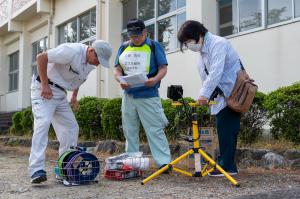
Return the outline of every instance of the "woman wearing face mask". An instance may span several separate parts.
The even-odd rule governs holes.
[[[200,55],[199,57],[198,70],[203,84],[200,90],[200,97],[198,98],[198,102],[201,106],[207,104],[209,100],[213,100],[217,102],[217,104],[210,107],[211,114],[216,116],[216,122],[219,141],[220,156],[217,160],[221,167],[231,175],[237,174],[238,172],[235,161],[235,154],[238,134],[240,127],[240,114],[230,109],[226,104],[226,98],[229,97],[235,83],[237,77],[237,73],[241,68],[240,58],[227,39],[211,34],[202,24],[197,21],[189,20],[182,25],[178,33],[178,39],[182,50],[184,46]],[[216,170],[211,172],[211,176],[222,176],[223,174]]]

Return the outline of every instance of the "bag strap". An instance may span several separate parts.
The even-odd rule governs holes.
[[[239,58],[241,69],[241,70],[245,70],[244,66],[243,65],[241,60]]]
[[[209,99],[211,102],[213,99],[213,98],[217,97],[218,94],[224,97],[225,99],[225,96],[223,92],[218,85],[213,92]],[[209,75],[209,73],[207,69],[206,65],[203,60],[204,66],[205,67],[204,70],[207,75]]]

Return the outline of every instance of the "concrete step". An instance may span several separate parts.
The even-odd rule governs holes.
[[[9,131],[8,130],[12,125],[12,117],[15,112],[3,112],[5,113],[0,113],[0,131],[5,132]]]

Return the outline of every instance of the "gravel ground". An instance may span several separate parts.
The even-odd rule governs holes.
[[[54,177],[53,170],[51,162],[47,162],[48,181],[40,185],[35,185],[30,184],[27,172],[28,160],[28,151],[23,150],[19,150],[20,154],[15,151],[9,153],[0,146],[0,199],[13,199],[20,198],[24,199],[39,198],[59,199],[74,198],[86,199],[91,198],[106,198],[110,199],[133,198],[137,199],[142,198],[161,198],[165,199],[182,198],[227,198],[252,199],[261,198],[265,199],[270,198],[300,198],[300,171],[280,170],[267,170],[252,168],[241,170],[236,179],[242,186],[238,188],[231,185],[226,179],[213,177],[195,178],[186,177],[175,173],[167,175],[167,174],[162,175],[143,186],[140,183],[142,179],[138,179],[123,181],[113,181],[103,178],[103,174],[98,178],[99,182],[91,185],[67,187],[57,182]]]

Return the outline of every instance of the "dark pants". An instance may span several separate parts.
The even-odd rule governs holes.
[[[238,133],[240,128],[240,122],[241,114],[234,111],[227,107],[226,107],[220,111],[216,116],[217,129],[218,135],[220,154],[218,161],[221,167],[226,171],[236,172],[237,170],[235,159],[235,155],[237,142]]]

